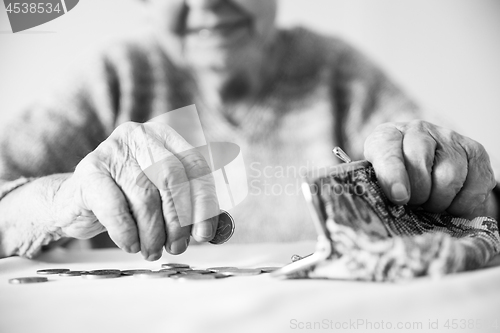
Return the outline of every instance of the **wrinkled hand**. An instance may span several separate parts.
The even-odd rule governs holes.
[[[61,219],[61,228],[66,236],[77,238],[90,238],[107,229],[111,239],[124,251],[135,253],[140,250],[145,258],[149,260],[160,259],[163,245],[170,254],[180,254],[187,249],[191,233],[197,241],[209,241],[214,237],[219,209],[213,177],[210,169],[202,154],[187,143],[180,135],[167,125],[155,123],[125,123],[117,128],[106,140],[80,162],[71,178],[62,185],[58,195],[61,199],[64,215]]]
[[[393,203],[400,204],[408,204],[421,207],[430,212],[447,212],[455,216],[471,218],[480,215],[486,215],[486,203],[491,192],[495,185],[495,180],[488,155],[483,146],[475,141],[450,130],[432,124],[424,121],[414,121],[407,123],[388,123],[378,126],[365,142],[365,156],[373,165],[379,182],[384,192]]]

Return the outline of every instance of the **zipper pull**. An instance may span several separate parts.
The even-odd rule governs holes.
[[[337,157],[345,163],[351,163],[352,161],[352,159],[339,147],[334,147],[332,151]]]

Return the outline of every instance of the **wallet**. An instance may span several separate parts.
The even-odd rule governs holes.
[[[333,166],[320,176],[309,175],[302,185],[302,191],[307,202],[318,234],[316,250],[313,254],[291,263],[274,272],[275,276],[291,278],[314,278],[377,281],[395,281],[423,276],[437,277],[452,273],[480,268],[500,251],[500,239],[497,221],[490,217],[478,217],[471,220],[452,216],[445,213],[439,214],[426,212],[422,209],[396,205],[389,201],[378,184],[374,169],[368,161],[358,161]]]

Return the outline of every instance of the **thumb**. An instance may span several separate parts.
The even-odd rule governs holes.
[[[376,173],[378,181],[383,191],[389,199],[394,203],[400,205],[408,203],[411,193],[409,178],[406,170],[402,148],[403,142],[403,133],[391,124],[385,124],[377,127],[377,129],[369,136],[365,142],[364,151],[365,158],[372,163]]]

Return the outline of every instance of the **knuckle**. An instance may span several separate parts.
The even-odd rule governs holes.
[[[430,173],[434,164],[434,154],[426,153],[422,151],[421,147],[415,147],[415,145],[405,146],[404,152],[405,158],[405,163],[410,167],[421,169],[427,173]]]
[[[416,120],[412,120],[407,123],[407,127],[418,131],[423,131],[429,127],[431,125],[428,122],[420,119],[414,119]]]
[[[495,178],[492,172],[490,179],[488,188],[488,192],[492,191],[497,185],[496,179]]]
[[[83,159],[78,163],[75,169],[75,173],[80,174],[84,173],[85,174],[91,174],[102,171],[103,160],[100,153],[97,151],[95,151],[90,153]]]
[[[397,128],[398,124],[393,122],[388,122],[384,123],[377,125],[373,133],[383,132]]]
[[[136,122],[129,121],[121,124],[114,130],[112,134],[119,135],[119,136],[127,134],[131,132],[139,126],[140,126],[140,124]]]
[[[448,168],[442,168],[440,172],[436,176],[436,181],[439,182],[441,188],[446,189],[451,192],[458,193],[463,186],[466,178],[466,168],[462,168],[458,165],[456,166],[452,166]]]
[[[175,159],[167,159],[169,160],[162,164],[162,168],[161,170],[160,177],[162,181],[166,181],[170,183],[175,184],[179,183],[185,180],[184,173],[185,175],[183,164],[179,160]]]
[[[404,161],[402,156],[399,154],[392,152],[387,152],[383,157],[387,165],[388,164],[394,165],[397,164],[403,164],[404,166]]]
[[[182,161],[185,166],[186,171],[190,178],[199,178],[211,173],[211,169],[203,156],[198,152],[194,150],[190,150],[184,157],[183,155]]]
[[[473,159],[489,161],[489,156],[484,146],[480,143],[476,141],[471,139],[470,148],[471,146],[472,157]]]
[[[438,140],[441,144],[448,145],[451,143],[459,142],[460,136],[461,135],[452,130],[445,128],[441,128],[438,133]],[[450,146],[454,148],[454,145]]]
[[[466,152],[473,157],[476,155],[481,155],[486,153],[486,151],[483,145],[475,140],[469,137],[456,133],[456,137],[455,137]]]

